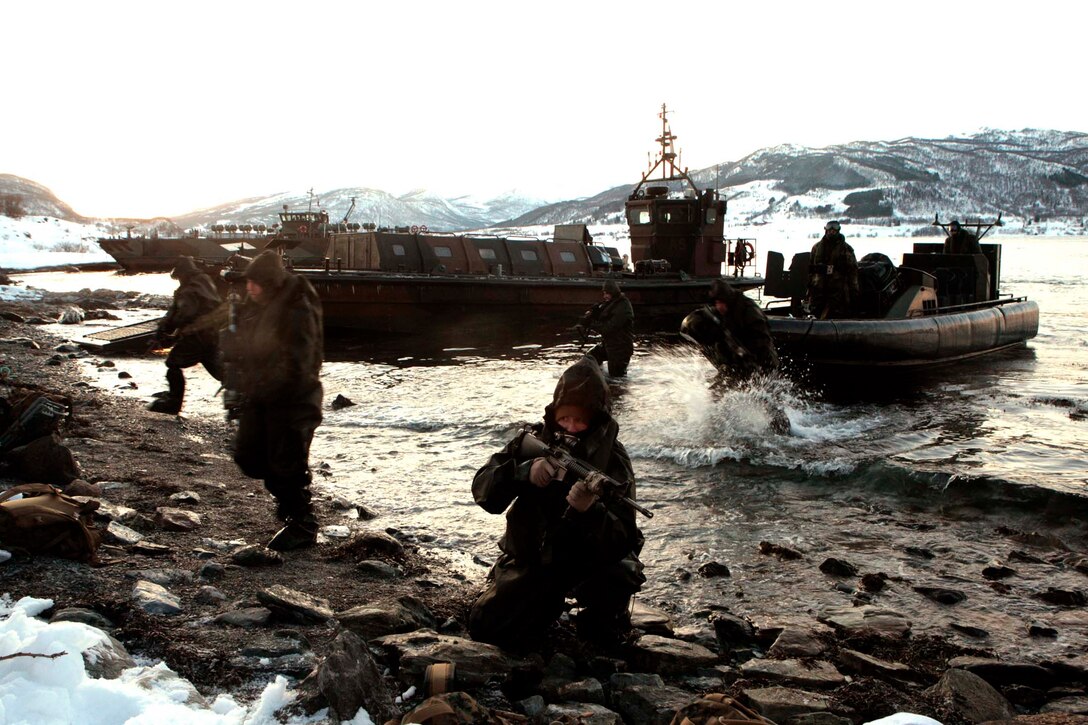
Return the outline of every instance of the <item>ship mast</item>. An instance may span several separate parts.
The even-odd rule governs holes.
[[[698,193],[698,188],[687,172],[686,168],[682,169],[677,166],[678,154],[675,150],[675,142],[677,138],[671,131],[667,116],[668,112],[666,106],[663,102],[659,116],[662,122],[661,135],[655,140],[660,146],[658,157],[644,174],[632,194],[638,195],[644,185],[651,181],[652,176],[660,167],[661,173],[660,177],[652,181],[681,181],[685,182]]]

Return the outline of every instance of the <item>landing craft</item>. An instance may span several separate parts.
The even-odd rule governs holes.
[[[437,326],[460,335],[491,332],[494,328],[521,329],[539,324],[573,324],[588,307],[600,301],[602,283],[610,278],[618,282],[636,310],[636,329],[643,332],[662,331],[674,332],[683,316],[705,301],[710,281],[723,275],[723,264],[729,263],[733,273],[729,283],[742,290],[761,286],[763,279],[743,273],[755,264],[753,240],[726,240],[723,235],[726,202],[716,190],[699,188],[678,161],[666,108],[662,106],[658,156],[627,197],[625,209],[631,242],[631,267],[626,267],[615,249],[597,244],[584,224],[557,225],[550,239],[443,233],[417,227],[387,229],[365,228],[359,232],[332,232],[323,266],[315,269],[296,264],[294,270],[311,281],[322,301],[326,328],[389,332],[415,332]]]
[[[919,371],[979,357],[1023,345],[1038,333],[1039,309],[1034,301],[1001,293],[1001,244],[980,244],[982,254],[945,254],[941,243],[915,243],[897,267],[883,254],[870,254],[859,260],[860,299],[855,302],[854,316],[844,319],[815,319],[806,308],[805,300],[811,268],[809,252],[794,255],[787,270],[782,253],[768,253],[764,295],[781,299],[768,303],[765,310],[779,355],[808,367],[819,377],[835,378],[864,372]],[[995,222],[967,221],[961,227],[973,227],[978,241],[1001,222],[1000,215]],[[932,225],[949,230],[937,217]]]

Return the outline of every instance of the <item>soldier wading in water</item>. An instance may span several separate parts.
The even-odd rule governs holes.
[[[575,618],[579,637],[605,644],[617,643],[630,627],[629,608],[631,597],[645,581],[638,555],[645,540],[635,521],[633,508],[612,497],[598,498],[585,480],[568,471],[565,476],[546,458],[533,458],[520,453],[522,433],[476,473],[472,486],[475,502],[492,514],[506,513],[506,530],[498,545],[502,552],[489,574],[489,586],[472,607],[468,626],[474,639],[518,651],[532,650],[542,645],[548,630],[564,610],[565,598],[571,594],[582,608]],[[617,438],[618,426],[610,414],[608,387],[596,362],[587,356],[566,370],[556,386],[552,402],[545,409],[543,422],[532,427],[533,435],[551,444],[562,433],[573,437],[572,455],[627,486],[626,496],[634,499],[634,478],[629,456]]]
[[[241,399],[234,460],[246,476],[263,480],[266,488],[276,499],[276,517],[287,524],[268,542],[269,549],[290,550],[315,544],[318,526],[311,502],[311,473],[308,465],[309,449],[315,431],[321,421],[322,386],[319,377],[323,354],[322,310],[317,294],[307,280],[286,270],[277,251],[267,250],[255,257],[245,270],[247,297],[238,315],[237,333],[224,337],[224,362],[228,366],[230,383],[236,385]]]

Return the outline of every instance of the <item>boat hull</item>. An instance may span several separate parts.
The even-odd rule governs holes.
[[[923,369],[977,357],[1024,344],[1038,333],[1039,309],[1034,301],[1013,300],[978,309],[897,320],[824,320],[800,319],[769,316],[772,336],[780,352],[791,359],[803,359],[814,367],[846,371],[867,368]]]
[[[439,327],[456,335],[492,331],[498,326],[526,328],[537,325],[574,325],[591,306],[601,302],[603,277],[560,278],[398,274],[369,272],[329,273],[300,271],[314,286],[322,302],[326,328],[408,333]],[[647,332],[662,331],[675,332],[684,316],[705,302],[711,280],[651,277],[639,278],[617,279],[635,309],[636,330]],[[762,278],[730,278],[739,289],[750,289],[762,283]]]

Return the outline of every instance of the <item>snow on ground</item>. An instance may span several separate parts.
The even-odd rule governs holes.
[[[86,670],[84,651],[93,660],[109,643],[109,636],[99,629],[76,622],[48,623],[36,617],[54,606],[51,600],[26,597],[14,602],[6,595],[0,597],[0,723],[47,725],[64,725],[77,722],[87,725],[158,725],[162,723],[181,723],[205,725],[273,725],[282,722],[298,725],[327,721],[327,711],[320,711],[311,717],[280,720],[274,714],[296,698],[285,677],[277,676],[252,703],[240,703],[230,696],[221,694],[208,704],[193,696],[194,688],[161,663],[126,668],[117,679],[92,678]],[[362,708],[349,723],[373,725],[368,715]],[[46,655],[30,658],[27,654]]]
[[[29,216],[16,219],[0,215],[0,270],[18,270],[38,267],[113,261],[112,257],[98,246],[97,238],[110,235],[109,229],[101,223],[81,224],[49,217]]]

